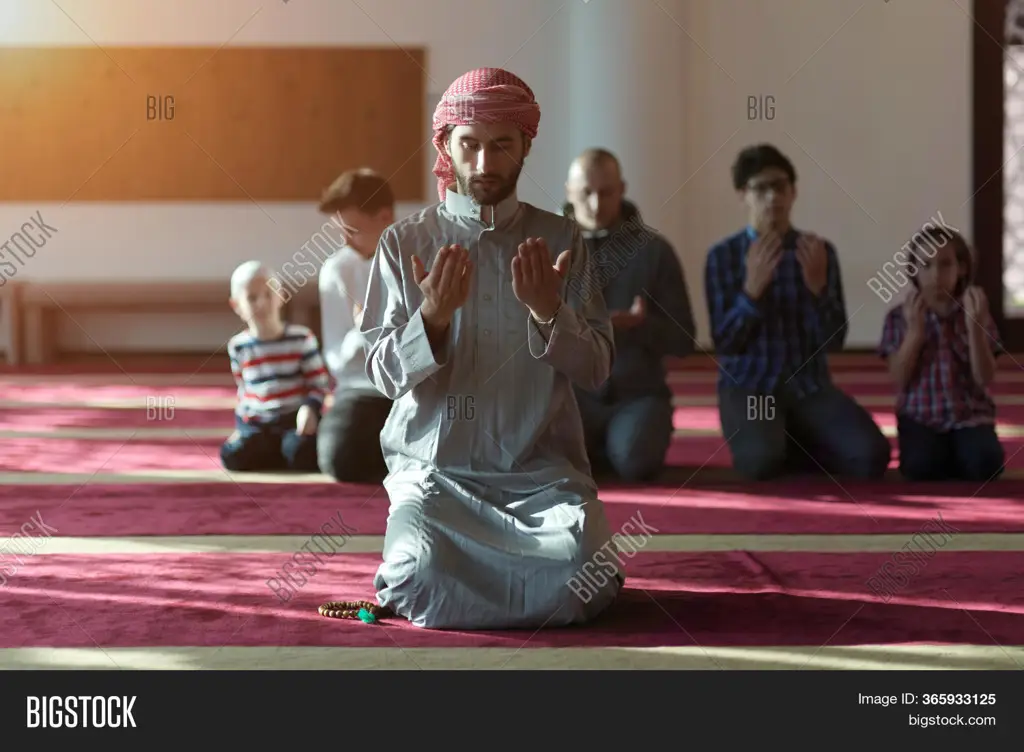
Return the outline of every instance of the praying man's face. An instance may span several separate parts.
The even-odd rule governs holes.
[[[266,277],[257,276],[248,283],[238,296],[232,300],[232,307],[246,325],[262,326],[275,324],[280,321],[280,313],[283,302],[279,295],[274,293]]]
[[[455,169],[458,192],[469,197],[476,203],[483,206],[493,206],[507,198],[515,191],[525,158],[529,152],[529,144],[523,133],[513,124],[505,123],[458,126],[452,130],[447,147]]]
[[[566,198],[572,206],[574,219],[584,230],[593,231],[606,229],[614,225],[621,215],[625,186],[616,164],[609,160],[592,160],[588,162],[577,160],[571,165],[566,185]]]
[[[748,179],[743,194],[743,199],[749,210],[751,224],[761,233],[788,225],[791,211],[796,197],[796,189],[785,171],[777,168],[769,168]]]

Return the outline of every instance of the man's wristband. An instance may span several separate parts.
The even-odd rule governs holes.
[[[554,322],[560,312],[562,305],[562,301],[560,301],[555,311],[549,319],[545,321],[543,321],[536,317],[536,316],[531,310],[531,316],[538,325],[545,326],[551,326]]]

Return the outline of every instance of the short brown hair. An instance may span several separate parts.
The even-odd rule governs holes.
[[[921,285],[916,276],[919,268],[936,255],[938,250],[948,243],[952,244],[957,263],[964,267],[964,273],[959,276],[953,295],[955,298],[963,295],[967,288],[974,283],[974,277],[976,270],[976,259],[974,251],[961,234],[947,227],[938,227],[930,223],[915,234],[907,245],[910,250],[906,264],[907,270],[916,288]]]
[[[344,172],[323,193],[319,208],[322,213],[333,214],[354,207],[367,214],[375,214],[383,209],[394,209],[395,199],[392,191],[386,179],[372,169],[364,168]]]

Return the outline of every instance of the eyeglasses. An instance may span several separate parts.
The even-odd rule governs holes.
[[[788,189],[790,185],[790,181],[785,178],[780,178],[775,180],[759,182],[752,182],[747,184],[747,189],[760,197],[766,196],[769,192],[780,193]]]

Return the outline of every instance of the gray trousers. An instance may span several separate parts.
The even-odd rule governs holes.
[[[584,428],[587,451],[595,475],[601,475],[608,472],[627,482],[646,482],[655,479],[663,469],[673,430],[671,398],[658,395],[633,396],[614,401],[606,401],[595,395],[577,389],[576,396]]]
[[[335,394],[334,405],[323,414],[318,428],[317,451],[320,471],[340,482],[363,483],[379,483],[385,478],[388,472],[381,448],[380,436],[393,404],[391,400],[364,392],[342,392]]]

